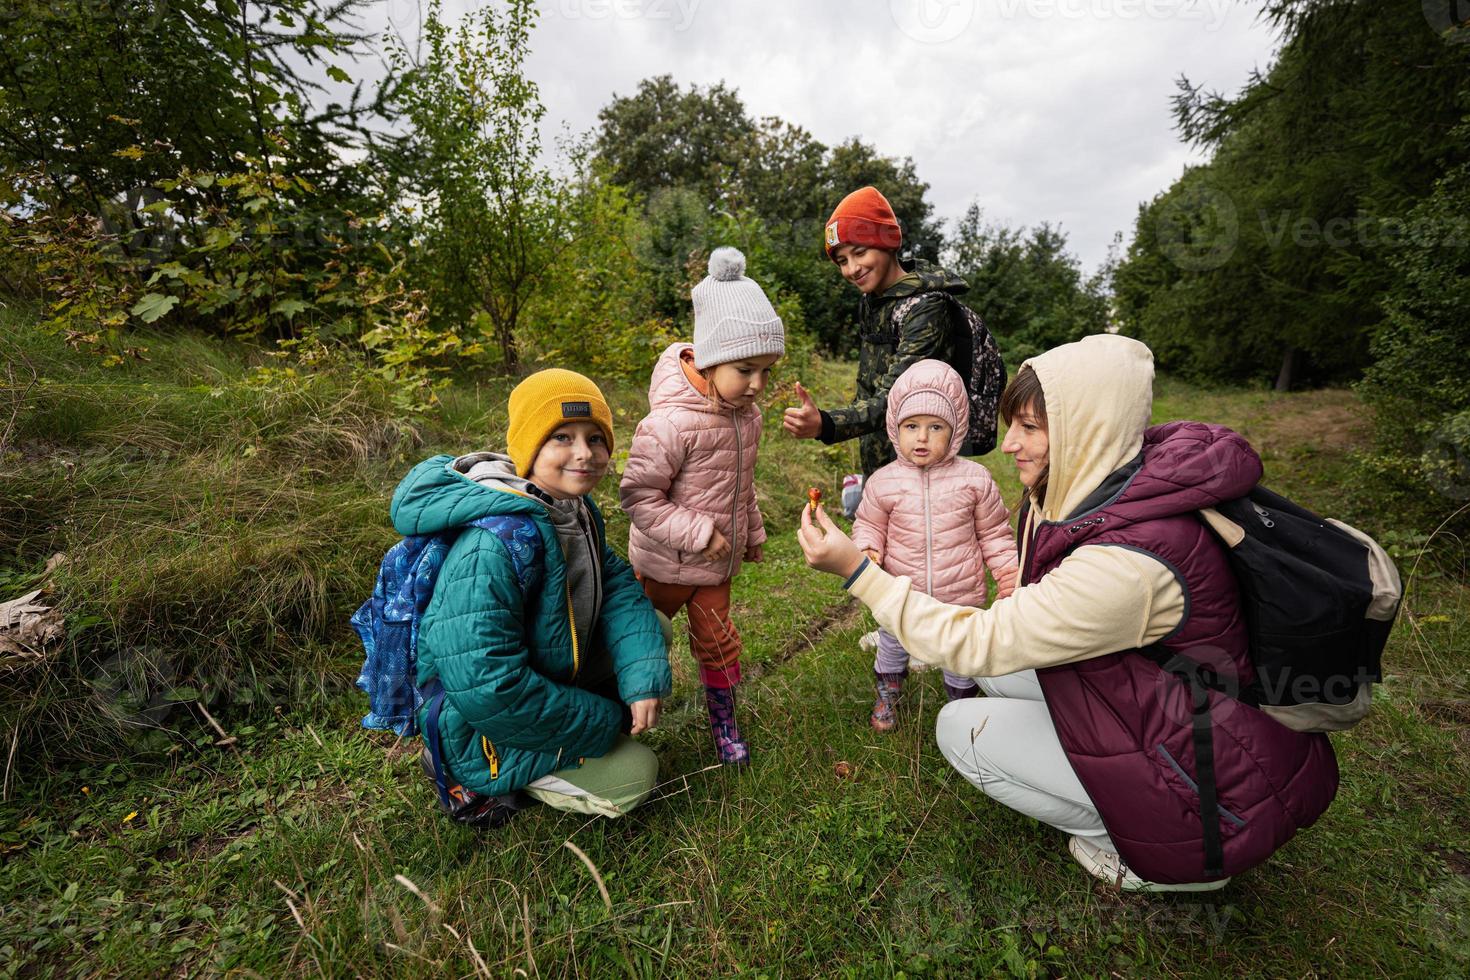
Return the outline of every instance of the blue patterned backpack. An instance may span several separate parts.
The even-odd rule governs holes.
[[[488,516],[436,534],[407,536],[389,549],[382,560],[373,592],[349,620],[364,644],[365,660],[355,685],[369,696],[369,712],[362,720],[363,728],[391,731],[404,738],[418,735],[417,711],[434,692],[421,689],[417,683],[417,647],[420,622],[432,596],[434,585],[448,552],[464,527],[478,527],[495,533],[505,544],[523,588],[542,572],[542,542],[535,521],[523,514]]]

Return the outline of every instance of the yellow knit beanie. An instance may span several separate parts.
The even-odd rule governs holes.
[[[612,416],[604,397],[594,382],[579,373],[563,369],[548,369],[530,375],[514,388],[509,397],[507,448],[519,476],[527,476],[542,445],[559,426],[571,421],[591,421],[600,427],[610,452],[613,446]]]

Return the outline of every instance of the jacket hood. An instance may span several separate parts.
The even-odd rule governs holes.
[[[1039,516],[1053,522],[1071,514],[1112,474],[1139,455],[1152,410],[1153,355],[1146,345],[1129,338],[1106,334],[1089,336],[1078,342],[1061,345],[1021,364],[1035,371],[1045,396],[1049,447],[1046,499]]]
[[[886,420],[888,435],[896,451],[899,443],[899,424],[904,418],[917,414],[932,414],[952,421],[953,429],[946,454],[939,462],[946,462],[954,458],[965,444],[968,434],[969,398],[964,382],[953,368],[940,360],[926,359],[912,364],[895,382],[888,396]],[[937,403],[949,410],[941,415]],[[900,455],[899,462],[913,466]]]
[[[389,508],[394,529],[404,535],[436,533],[487,516],[517,513],[546,518],[547,507],[528,493],[528,481],[515,475],[514,465],[508,456],[488,451],[463,456],[437,455],[416,465],[397,487]],[[487,480],[485,471],[503,467],[504,477],[496,474]],[[481,467],[476,479],[470,477],[469,472],[477,466]]]
[[[941,267],[917,258],[912,263],[906,275],[882,294],[883,300],[901,298],[925,291],[944,291],[958,296],[968,291],[969,285],[963,278]]]
[[[656,363],[651,377],[648,395],[651,410],[676,407],[711,413],[730,412],[729,406],[722,407],[695,388],[685,374],[681,360],[683,350],[693,351],[693,345],[686,342],[675,342],[663,351]],[[740,411],[744,412],[756,411],[752,406]]]

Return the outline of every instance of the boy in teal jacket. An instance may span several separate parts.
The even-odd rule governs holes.
[[[651,750],[630,738],[656,725],[661,700],[672,687],[665,630],[628,564],[606,545],[603,518],[587,496],[607,472],[612,445],[611,414],[597,386],[578,373],[556,369],[529,376],[509,396],[508,455],[489,452],[434,457],[417,465],[399,485],[392,500],[392,524],[404,535],[427,534],[480,521],[460,534],[445,559],[419,628],[418,684],[441,684],[445,694],[437,721],[452,817],[464,823],[496,826],[532,797],[557,808],[617,818],[639,805],[655,786],[658,760]],[[418,720],[427,733],[427,701]]]

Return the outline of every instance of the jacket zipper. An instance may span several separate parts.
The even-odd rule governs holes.
[[[569,577],[565,580],[567,612],[569,619],[573,661],[572,677],[574,678],[579,670],[580,662],[578,637],[570,581]]]
[[[499,774],[500,762],[498,755],[492,742],[486,737],[482,735],[481,739],[482,751],[486,758],[490,769],[490,775],[492,779],[497,779]]]
[[[921,471],[924,505],[925,533],[926,593],[932,596],[934,592],[933,581],[933,543],[929,477],[927,468]]]
[[[730,553],[727,566],[727,579],[732,579],[734,575],[736,547],[739,540],[738,523],[738,516],[741,478],[743,471],[743,451],[737,411],[732,410],[731,417],[735,434],[737,454],[737,463],[732,500],[732,534],[730,542]]]

